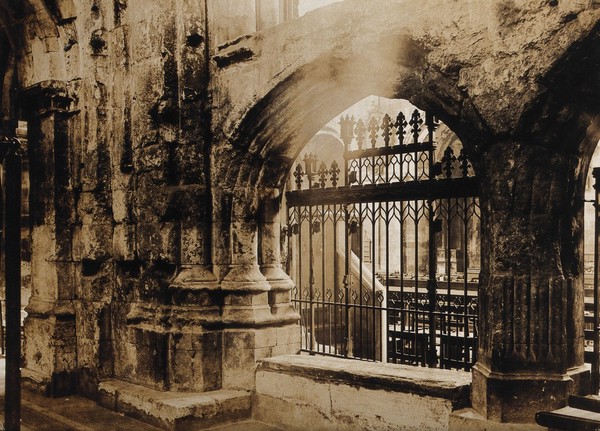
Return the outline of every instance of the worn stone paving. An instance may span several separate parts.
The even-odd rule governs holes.
[[[78,396],[73,396],[53,399],[29,392],[22,392],[22,422],[21,431],[158,431],[158,428],[103,408],[97,405],[94,401]],[[281,431],[281,429],[256,421],[248,420],[237,423],[220,425],[207,429],[211,431]],[[5,359],[0,356],[0,430],[4,429],[4,395]]]
[[[93,401],[77,396],[54,399],[48,398],[28,392],[22,392],[22,430],[51,431],[157,431],[157,428],[100,407]],[[5,421],[2,413],[2,423]]]
[[[93,401],[77,396],[55,399],[51,399],[24,391],[22,406],[22,431],[156,431],[160,429],[100,407]],[[220,425],[208,429],[212,431],[280,431],[281,429],[256,421],[247,420],[237,423]],[[0,421],[4,423],[3,404],[0,413]]]

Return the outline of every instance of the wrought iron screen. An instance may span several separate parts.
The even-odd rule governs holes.
[[[294,281],[293,302],[301,317],[302,350],[313,353],[387,362],[469,369],[476,361],[477,341],[477,292],[480,261],[479,224],[480,216],[476,181],[469,161],[459,142],[438,149],[435,141],[438,124],[431,115],[415,110],[407,119],[402,112],[394,118],[388,115],[364,121],[345,116],[340,121],[344,150],[339,159],[326,164],[313,154],[306,154],[293,172],[293,189],[286,193],[288,217],[284,232],[287,243],[286,269]]]

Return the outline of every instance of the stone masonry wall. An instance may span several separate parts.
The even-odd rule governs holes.
[[[199,391],[252,386],[255,360],[277,354],[298,351],[299,335],[289,301],[289,280],[279,269],[276,255],[267,264],[277,286],[273,310],[280,318],[272,318],[267,282],[257,295],[237,279],[223,289],[221,281],[228,273],[231,259],[225,250],[223,263],[213,275],[213,246],[228,237],[232,220],[224,220],[223,230],[213,232],[212,181],[208,155],[212,129],[208,82],[213,70],[209,60],[215,45],[277,23],[279,0],[263,1],[258,9],[256,1],[188,0],[165,1],[117,0],[29,0],[14,14],[25,17],[22,32],[23,44],[13,46],[23,56],[19,68],[24,114],[29,121],[32,182],[32,259],[33,297],[27,307],[24,377],[30,386],[56,396],[76,392],[94,396],[100,379],[113,377],[160,390]],[[264,311],[266,319],[256,321],[254,309]],[[264,232],[279,230],[269,219]],[[233,215],[232,209],[220,208],[221,214]]]

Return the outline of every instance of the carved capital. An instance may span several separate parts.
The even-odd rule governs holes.
[[[36,116],[41,117],[57,113],[70,114],[75,112],[74,106],[75,100],[71,83],[63,81],[53,80],[46,80],[38,83],[26,88],[22,91],[22,98],[26,112],[31,116]]]

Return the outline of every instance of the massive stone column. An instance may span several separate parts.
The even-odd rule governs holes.
[[[72,255],[72,238],[75,222],[75,206],[71,178],[73,166],[72,159],[73,120],[72,101],[66,83],[57,81],[46,81],[24,90],[23,97],[28,123],[28,139],[31,176],[30,212],[32,227],[32,295],[26,310],[28,314],[24,324],[25,335],[23,380],[25,385],[52,396],[66,395],[75,392],[77,359],[75,313],[73,301],[75,296],[75,266]]]
[[[199,392],[221,389],[222,338],[219,287],[211,266],[209,162],[207,156],[210,137],[210,115],[207,91],[207,35],[206,2],[202,0],[179,0],[168,3],[156,3],[146,9],[129,6],[123,19],[132,29],[123,40],[124,51],[133,53],[127,60],[131,78],[130,88],[125,87],[124,110],[130,117],[126,126],[121,170],[113,186],[119,186],[118,199],[113,198],[113,206],[128,209],[117,212],[115,237],[123,242],[115,256],[117,278],[112,320],[115,350],[115,377],[160,390]],[[133,28],[153,28],[147,39]]]
[[[581,271],[582,253],[582,195],[579,190],[579,162],[576,155],[526,142],[495,143],[484,155],[478,174],[481,184],[483,255],[479,318],[480,322],[478,361],[473,370],[472,407],[489,420],[500,422],[533,422],[536,411],[554,409],[565,405],[569,393],[585,393],[589,375],[583,365],[583,275]]]

